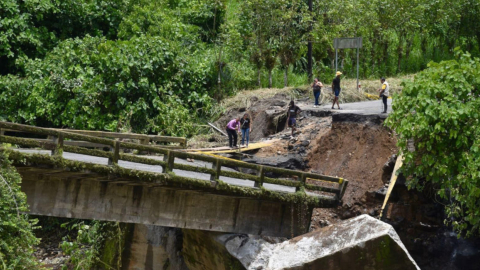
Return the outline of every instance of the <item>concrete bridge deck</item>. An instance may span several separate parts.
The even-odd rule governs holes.
[[[1,149],[7,151],[23,177],[22,190],[26,193],[32,214],[87,219],[107,220],[185,228],[278,236],[290,236],[307,232],[309,225],[309,217],[314,207],[335,207],[338,203],[349,182],[344,179],[241,162],[228,160],[131,143],[126,143],[108,139],[10,123],[0,122],[0,128],[43,135],[54,136],[54,142],[0,135],[0,141],[31,149]],[[67,138],[111,146],[111,152],[64,145]],[[157,154],[154,156],[139,156],[121,153],[120,149],[143,151]],[[255,175],[237,172],[236,168],[246,168],[256,171]],[[194,162],[186,162],[187,158],[194,159]]]

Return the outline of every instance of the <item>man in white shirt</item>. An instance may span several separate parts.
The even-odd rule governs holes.
[[[381,78],[382,87],[379,90],[378,88],[378,92],[380,92],[380,95],[378,95],[382,98],[384,106],[384,111],[381,113],[387,113],[387,99],[389,95],[389,85],[386,81],[385,78]]]

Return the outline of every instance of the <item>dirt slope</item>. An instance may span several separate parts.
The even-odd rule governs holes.
[[[391,156],[397,152],[396,145],[396,140],[389,130],[382,126],[369,123],[336,123],[334,122],[330,131],[323,136],[319,136],[313,143],[312,151],[308,155],[308,164],[312,170],[322,174],[341,177],[349,180],[349,184],[344,197],[344,203],[348,204],[352,204],[364,197],[366,192],[373,192],[381,188],[385,184],[382,180],[383,172],[383,166]]]

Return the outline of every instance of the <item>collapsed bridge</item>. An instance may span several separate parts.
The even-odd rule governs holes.
[[[7,153],[22,176],[22,191],[26,193],[30,214],[71,218],[104,220],[203,230],[288,237],[308,232],[312,210],[316,207],[335,207],[341,199],[348,184],[347,180],[340,178],[219,158],[148,145],[148,137],[142,137],[142,143],[125,142],[104,137],[116,137],[115,135],[91,136],[85,131],[49,129],[0,121],[0,142],[13,145],[17,148],[4,144],[0,151]],[[92,145],[108,147],[109,151],[92,149]],[[182,141],[166,137],[167,142],[179,142],[182,147]],[[149,155],[136,155],[132,152],[145,153]]]

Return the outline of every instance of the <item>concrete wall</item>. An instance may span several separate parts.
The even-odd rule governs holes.
[[[309,227],[309,218],[303,219],[301,225],[298,220],[299,216],[311,216],[312,209],[302,209],[304,206],[293,206],[293,211],[291,204],[237,197],[227,196],[189,190],[183,190],[160,186],[150,186],[125,182],[119,182],[120,179],[106,179],[94,174],[81,174],[34,168],[30,170],[20,170],[23,179],[22,186],[22,191],[26,193],[31,214],[72,218],[106,220],[181,228],[262,235],[289,237],[305,233]]]

